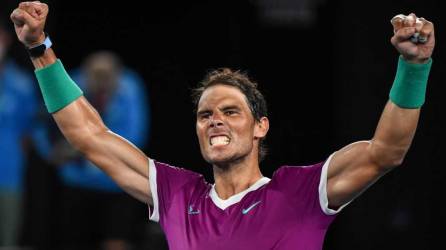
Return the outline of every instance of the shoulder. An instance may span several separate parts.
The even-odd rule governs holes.
[[[158,171],[175,172],[185,174],[199,176],[201,176],[201,174],[195,172],[184,168],[175,166],[165,163],[155,160],[153,160],[154,166],[157,170]]]
[[[307,192],[311,190],[313,191],[317,190],[317,188],[320,182],[324,162],[320,162],[315,164],[300,166],[294,166],[290,165],[282,166],[275,171],[272,178],[271,183],[271,188],[279,191],[285,193],[291,193],[296,195],[296,193]]]
[[[201,181],[205,183],[203,175],[190,170],[184,168],[171,165],[154,160],[151,160],[150,169],[151,172],[156,172],[157,179],[161,178],[164,179],[168,179],[168,182],[175,184],[179,184],[183,185],[189,182],[197,181]],[[148,174],[154,174],[150,173]]]
[[[295,177],[301,178],[305,178],[312,175],[320,175],[322,168],[324,162],[320,162],[315,164],[302,166],[295,166],[287,165],[279,167],[274,173],[273,175],[273,179],[278,179],[297,178]]]

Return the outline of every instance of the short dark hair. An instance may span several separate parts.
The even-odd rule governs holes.
[[[197,109],[199,101],[204,91],[208,88],[215,85],[226,85],[235,87],[241,91],[246,98],[247,103],[255,120],[259,122],[262,117],[267,117],[267,104],[265,99],[261,92],[258,90],[256,82],[251,80],[247,73],[236,70],[236,71],[229,68],[222,68],[208,72],[202,81],[200,82],[198,87],[192,90],[192,96],[195,109]],[[263,160],[267,153],[267,149],[263,137],[259,142],[259,161]]]

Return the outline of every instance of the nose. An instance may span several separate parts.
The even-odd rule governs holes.
[[[223,122],[220,117],[219,117],[215,115],[213,115],[212,117],[211,115],[210,122],[210,127],[218,127],[223,125]]]

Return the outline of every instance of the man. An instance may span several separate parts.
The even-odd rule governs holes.
[[[198,98],[196,130],[203,158],[213,165],[215,184],[210,185],[198,174],[149,159],[140,151],[122,138],[108,130],[98,115],[64,71],[62,65],[51,49],[32,49],[49,42],[43,31],[48,9],[44,3],[21,3],[11,16],[19,39],[30,51],[37,75],[47,106],[66,138],[132,196],[153,206],[151,219],[160,222],[166,234],[170,249],[321,249],[325,233],[335,214],[388,171],[401,164],[413,138],[424,97],[434,43],[433,24],[412,14],[393,21],[395,31],[392,42],[401,55],[397,76],[375,134],[371,140],[354,143],[332,154],[325,162],[305,167],[284,166],[278,169],[271,180],[262,176],[259,167],[260,142],[268,133],[269,123],[263,98],[246,76],[226,69],[211,73],[203,82],[202,88],[198,90]]]
[[[37,101],[37,90],[30,74],[19,67],[7,54],[12,42],[11,34],[2,18],[0,21],[0,174],[0,248],[3,246],[16,246],[18,242],[21,220],[23,216],[22,210],[24,186],[24,177],[26,162],[26,156],[29,151],[29,144],[33,131],[32,125],[37,116],[39,103]]]

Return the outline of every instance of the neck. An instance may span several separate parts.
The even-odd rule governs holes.
[[[215,183],[215,188],[217,193],[220,198],[225,200],[232,196],[245,190],[251,186],[261,178],[263,177],[259,167],[258,159],[245,159],[245,160],[230,164],[224,168],[214,165],[213,168]]]

